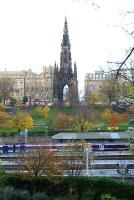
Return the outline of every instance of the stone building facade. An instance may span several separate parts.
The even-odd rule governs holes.
[[[39,74],[33,73],[31,70],[31,69],[25,73],[24,84],[24,96],[27,96],[29,99],[29,101],[36,100],[47,102],[52,102],[53,96],[53,67],[49,66],[51,67],[43,67],[43,71]]]
[[[5,68],[5,71],[0,71],[0,78],[8,78],[12,79],[14,83],[12,91],[10,91],[10,97],[15,97],[16,99],[20,99],[24,97],[24,73],[21,71],[7,71]]]
[[[85,100],[87,100],[91,94],[91,93],[95,91],[97,93],[101,95],[100,93],[102,85],[104,81],[105,80],[111,77],[111,74],[109,73],[105,73],[102,71],[96,71],[93,73],[87,73],[85,76],[84,84],[85,96]]]
[[[14,80],[14,85],[13,89],[10,94],[10,97],[13,97],[17,99],[18,100],[22,100],[24,96],[27,96],[29,102],[34,102],[37,100],[47,102],[51,102],[53,99],[53,67],[49,66],[51,67],[43,67],[43,68],[42,72],[38,74],[31,71],[33,70],[29,69],[28,71],[0,71],[0,77],[9,77]]]

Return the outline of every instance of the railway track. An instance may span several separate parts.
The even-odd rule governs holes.
[[[89,157],[89,161],[88,166],[89,164],[89,170],[110,170],[115,170],[117,171],[119,165],[123,165],[127,166],[127,169],[133,171],[134,171],[134,154],[133,154],[130,152],[113,152],[109,151],[111,152],[94,152],[95,159],[91,162],[90,161],[90,154]],[[15,161],[19,158],[18,157],[19,153],[9,153],[7,154],[1,154],[0,157],[1,162],[0,163],[1,167],[9,171],[13,171],[17,170],[18,166],[18,162]],[[86,167],[86,163],[82,164],[84,170]],[[62,158],[57,157],[60,159]]]

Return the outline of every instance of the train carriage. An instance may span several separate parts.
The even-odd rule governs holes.
[[[16,153],[21,152],[23,151],[28,152],[32,150],[41,149],[53,151],[73,151],[73,149],[74,147],[76,148],[77,146],[77,150],[80,151],[82,150],[82,144],[76,144],[75,146],[71,145],[73,144],[69,144],[63,143],[65,144],[22,144],[4,145],[0,145],[0,153]],[[129,147],[130,143],[126,142],[116,143],[112,142],[110,143],[87,143],[91,151],[125,151],[129,150]]]

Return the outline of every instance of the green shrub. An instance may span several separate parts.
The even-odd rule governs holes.
[[[35,193],[33,196],[32,200],[49,200],[50,199],[46,193]]]
[[[111,196],[110,194],[102,194],[101,196],[101,200],[116,200],[116,198]]]
[[[17,196],[16,191],[17,191],[24,190],[21,194],[21,200],[23,199],[23,196],[27,196],[27,198],[29,197],[27,191],[32,194],[34,189],[30,186],[34,185],[38,194],[36,194],[38,199],[41,198],[54,200],[52,199],[57,198],[65,200],[68,196],[70,180],[72,182],[73,190],[73,199],[88,200],[88,199],[93,200],[100,200],[105,197],[110,198],[108,195],[110,195],[112,199],[113,198],[123,200],[132,200],[134,196],[134,183],[130,183],[126,181],[123,181],[116,179],[100,177],[70,177],[62,177],[62,179],[59,184],[56,185],[51,182],[46,178],[48,177],[41,177],[34,183],[32,180],[28,179],[23,179],[20,177],[14,174],[7,174],[3,173],[5,174],[0,174],[0,185],[5,189],[0,190],[0,195],[2,195],[5,190],[9,190],[8,195],[9,193],[10,197],[13,192],[15,197],[16,194]],[[10,188],[6,187],[9,185],[13,187]],[[33,195],[31,198],[33,199]],[[27,193],[27,195],[24,194]],[[45,197],[42,196],[45,195]]]
[[[54,200],[68,200],[68,198],[64,197],[58,197],[54,198]]]
[[[15,188],[11,187],[8,186],[4,188],[0,188],[0,200],[13,200],[14,190],[14,189]]]
[[[95,198],[95,192],[93,190],[89,189],[88,191],[83,193],[81,200],[94,200]]]
[[[29,192],[30,191],[24,190],[15,190],[13,196],[14,194],[14,200],[31,200],[31,198]]]
[[[0,188],[0,200],[29,200],[31,199],[30,196],[29,192],[25,190],[16,190],[12,187],[8,186],[4,188]]]

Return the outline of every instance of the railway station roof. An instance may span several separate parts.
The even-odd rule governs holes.
[[[90,140],[123,140],[127,139],[134,138],[134,131],[129,131],[117,132],[113,132],[109,131],[111,132],[61,132],[53,136],[52,137],[53,140],[83,140],[81,139]]]

